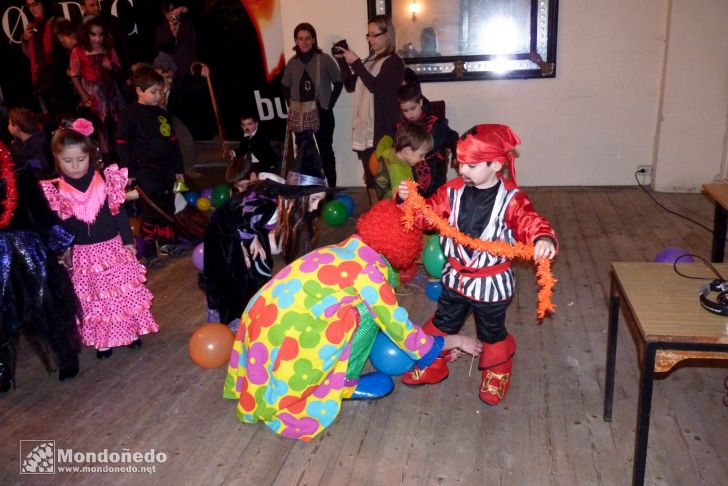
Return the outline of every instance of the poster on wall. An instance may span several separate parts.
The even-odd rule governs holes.
[[[227,137],[234,140],[240,136],[239,116],[254,113],[260,118],[262,127],[272,138],[283,139],[287,113],[280,86],[284,65],[280,0],[181,0],[171,3],[188,7],[183,17],[194,29],[196,52],[194,57],[209,66],[212,83]],[[0,71],[0,86],[6,106],[25,106],[38,110],[38,105],[33,94],[29,60],[23,49],[22,37],[26,26],[34,21],[28,3],[39,2],[54,10],[57,15],[78,23],[82,20],[84,1],[0,0],[0,61],[3,67]],[[171,2],[160,0],[100,0],[101,17],[111,17],[126,40],[129,62],[154,62],[158,52],[155,47],[155,39],[166,20],[163,14],[163,5]],[[194,134],[196,139],[209,139],[217,132],[209,98],[204,96],[192,101],[200,106],[192,106],[206,129]]]

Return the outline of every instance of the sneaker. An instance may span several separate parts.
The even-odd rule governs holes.
[[[97,350],[96,353],[97,359],[102,360],[106,359],[111,357],[114,351],[110,348],[107,349],[103,350]]]
[[[182,245],[171,243],[167,244],[159,245],[159,254],[163,256],[167,256],[178,257],[183,256],[186,252],[186,248]]]

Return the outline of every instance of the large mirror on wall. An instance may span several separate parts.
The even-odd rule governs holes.
[[[459,81],[483,79],[500,79],[551,78],[556,76],[556,41],[558,0],[368,0],[369,17],[381,14],[390,15],[397,30],[397,52],[422,81]]]

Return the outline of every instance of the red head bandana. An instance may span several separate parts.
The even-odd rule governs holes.
[[[508,166],[511,178],[515,184],[514,148],[522,142],[519,138],[508,126],[496,124],[481,124],[474,127],[465,133],[457,143],[457,161],[462,164],[474,164],[495,161],[500,162]]]

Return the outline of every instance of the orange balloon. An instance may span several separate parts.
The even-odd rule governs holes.
[[[142,221],[140,217],[136,216],[132,216],[128,218],[132,233],[134,237],[140,237],[141,235],[141,231]]]
[[[371,154],[368,165],[370,173],[370,175],[374,176],[379,173],[379,160],[376,154],[376,150]]]
[[[188,347],[188,351],[191,358],[194,363],[203,368],[217,368],[222,366],[227,363],[233,348],[235,337],[234,333],[225,325],[220,323],[210,323],[202,326],[195,331],[191,337]]]

